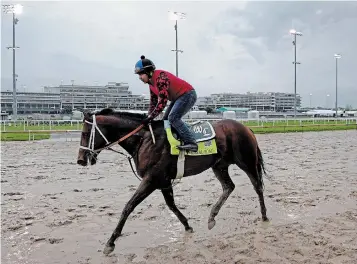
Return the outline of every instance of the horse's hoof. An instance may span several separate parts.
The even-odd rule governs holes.
[[[263,222],[269,222],[269,218],[265,216],[266,217],[262,217]]]
[[[189,228],[185,228],[185,231],[189,233],[193,233],[194,232],[192,227],[187,227]]]
[[[215,226],[216,222],[214,219],[208,222],[208,229],[210,230]]]
[[[115,248],[115,244],[111,245],[107,245],[107,243],[103,251],[104,255],[108,255],[113,252]]]

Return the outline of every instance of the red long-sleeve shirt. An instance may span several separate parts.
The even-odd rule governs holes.
[[[152,118],[156,117],[162,112],[166,105],[168,100],[174,101],[183,94],[194,89],[190,84],[172,74],[167,71],[161,70],[155,70],[151,79],[153,85],[149,85],[150,91],[150,101],[149,114]]]

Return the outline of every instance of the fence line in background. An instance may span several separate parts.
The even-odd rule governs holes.
[[[0,131],[3,133],[12,133],[16,134],[31,133],[77,133],[83,131],[80,129],[73,129],[69,130],[59,129],[53,129],[47,130],[49,129],[40,130],[42,129],[38,129],[36,130],[27,130],[21,131],[23,130],[13,131]],[[289,125],[277,125],[273,126],[274,127],[277,128],[282,128],[287,127],[292,128],[297,127],[310,127],[329,126],[338,126],[345,125],[349,126],[349,125],[353,126],[357,126],[357,123],[348,123],[344,124],[338,123],[340,124],[313,124],[303,125],[305,124],[297,125],[293,125],[295,124]],[[272,127],[272,126],[267,126],[261,125],[263,126],[248,126],[253,129],[256,128],[272,128]]]
[[[21,134],[28,133],[29,135],[29,139],[30,141],[34,134],[38,134],[57,133],[61,134],[62,133],[68,133],[66,134],[73,133],[79,133],[83,130],[79,129],[64,130],[59,129],[43,130],[39,129],[38,130],[34,130],[6,131],[1,131],[1,133],[7,134]],[[341,124],[323,124],[293,125],[277,125],[273,126],[275,128],[295,128],[314,127],[318,127],[322,126],[325,127],[332,126],[330,127],[336,126],[340,126],[343,124],[339,123]],[[267,129],[272,128],[272,126],[266,126],[262,125],[263,126],[248,126],[253,129],[255,128],[258,129]],[[356,126],[356,130],[357,128],[357,122],[355,123],[347,123],[344,125],[351,126]]]
[[[242,123],[256,122],[258,125],[266,123],[279,123],[283,122],[287,124],[299,122],[301,124],[308,121],[313,123],[317,122],[318,123],[343,122],[347,124],[352,123],[357,123],[357,117],[341,117],[339,118],[299,118],[295,119],[283,118],[256,119],[247,119],[237,118],[234,119]],[[65,125],[72,126],[76,126],[78,130],[82,124],[83,120],[24,120],[20,121],[4,120],[0,121],[1,126],[1,130],[6,130],[6,126],[13,126],[18,127],[16,126],[24,127],[24,130],[26,130],[26,127],[33,126],[43,126],[45,131],[45,126],[50,126],[50,130],[52,130],[52,125],[53,127]],[[223,118],[204,118],[200,119],[182,119],[189,123],[201,120],[202,121],[216,121],[223,120]]]
[[[54,133],[62,134],[66,134],[66,139],[71,138],[70,133],[79,133],[82,129],[82,120],[25,120],[21,121],[1,120],[1,133],[18,134],[28,133],[28,140],[35,140],[35,135],[46,135]],[[280,118],[258,119],[234,119],[244,124],[251,123],[250,128],[263,129],[268,129],[273,127],[278,129],[283,127],[283,131],[290,130],[295,128],[304,131],[304,127],[309,127],[330,126],[328,127],[346,125],[356,126],[357,130],[357,117],[345,117],[343,118],[300,118],[294,119]],[[219,121],[224,119],[222,118],[208,118],[204,119],[182,119],[189,124],[197,121]],[[58,129],[57,126],[63,126],[67,125],[76,129]],[[19,129],[14,130],[13,127],[22,127]],[[37,129],[30,129],[36,126],[37,124]],[[42,128],[38,129],[42,126]]]
[[[83,130],[79,129],[46,129],[42,130],[41,128],[37,130],[29,130],[1,131],[1,133],[8,134],[21,134],[28,133],[28,140],[31,141],[35,140],[36,136],[56,134],[65,134],[66,141],[72,141],[74,136],[78,136],[72,133],[79,133]],[[287,130],[292,133],[295,127],[299,132],[304,132],[304,128],[305,127],[331,127],[344,125],[351,126],[357,130],[357,119],[349,123],[343,124],[339,123],[339,124],[334,123],[326,124],[321,123],[319,124],[298,124],[286,125],[264,126],[264,124],[257,126],[249,126],[250,128],[254,129],[262,129],[262,130],[266,129],[268,130],[274,128],[280,129],[278,128],[283,128],[283,133]],[[307,132],[312,130],[305,130]],[[330,129],[325,129],[328,130]],[[255,131],[258,132],[260,131]]]

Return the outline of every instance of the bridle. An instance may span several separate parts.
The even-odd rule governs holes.
[[[92,125],[90,136],[88,144],[89,147],[80,146],[79,148],[85,150],[90,151],[90,155],[92,155],[92,159],[96,157],[94,155],[105,149],[110,150],[119,154],[126,156],[128,160],[132,170],[135,176],[141,181],[141,179],[137,174],[135,171],[131,160],[134,158],[131,156],[129,156],[119,151],[112,149],[111,146],[118,144],[123,141],[130,137],[139,131],[145,126],[142,124],[132,131],[126,135],[115,141],[111,143],[109,142],[98,126],[96,121],[96,117],[94,113],[92,116],[93,118],[93,122],[89,122],[88,120],[85,120],[86,123]],[[98,149],[94,149],[95,135],[95,133],[96,129],[104,140],[105,140],[106,144],[104,147]],[[149,123],[149,127],[154,145],[156,141],[153,132],[151,125]],[[139,149],[142,143],[142,138],[141,140],[138,147],[138,148],[133,156],[136,156]],[[175,186],[178,182],[175,185],[173,179],[171,187]],[[163,188],[161,189],[165,189],[167,188]]]
[[[93,116],[93,122],[89,122],[88,120],[85,120],[86,123],[92,125],[90,136],[88,144],[88,147],[81,146],[78,148],[90,151],[91,155],[96,154],[105,149],[111,150],[115,152],[118,152],[110,148],[114,145],[118,144],[131,136],[136,133],[144,127],[144,125],[143,124],[138,127],[126,135],[122,137],[118,140],[111,143],[109,142],[98,126],[96,121],[96,117],[94,113]],[[98,149],[94,149],[95,137],[95,135],[96,129],[101,136],[105,141],[106,143],[107,144],[103,147]]]
[[[92,125],[91,131],[90,132],[90,136],[88,144],[88,147],[81,146],[78,148],[83,149],[89,151],[91,156],[96,159],[95,154],[96,154],[105,149],[110,150],[117,153],[125,156],[128,160],[132,170],[135,176],[140,180],[142,180],[140,178],[135,171],[131,160],[134,158],[131,156],[129,156],[119,151],[112,149],[111,146],[118,144],[123,141],[130,137],[136,133],[144,127],[144,125],[143,124],[138,127],[126,135],[115,141],[111,143],[109,142],[98,126],[96,121],[96,117],[94,113],[93,116],[93,122],[89,122],[88,120],[85,120],[86,123]],[[96,129],[104,140],[105,140],[106,144],[104,147],[98,149],[94,149],[95,137],[95,135]],[[134,156],[137,154],[138,148],[136,152]],[[140,144],[141,146],[141,141]]]

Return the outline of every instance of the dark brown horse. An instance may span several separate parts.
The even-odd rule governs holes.
[[[105,109],[97,113],[85,113],[77,163],[85,167],[89,162],[94,165],[100,151],[113,145],[118,144],[132,156],[139,176],[142,180],[135,193],[125,206],[117,226],[107,242],[103,252],[107,255],[115,249],[115,240],[121,235],[125,222],[132,211],[156,189],[160,189],[167,205],[178,218],[188,232],[194,232],[186,218],[175,205],[172,184],[172,180],[176,178],[178,156],[171,155],[170,146],[164,128],[163,121],[153,121],[151,125],[156,141],[155,145],[148,127],[141,124],[147,115],[123,112],[115,112],[110,109]],[[208,221],[208,228],[212,229],[216,223],[215,218],[223,205],[235,187],[228,172],[228,168],[231,164],[235,164],[247,174],[259,198],[262,220],[268,221],[263,193],[263,173],[265,173],[262,155],[255,136],[250,129],[237,121],[226,119],[214,123],[213,127],[216,133],[217,154],[202,156],[185,156],[184,177],[196,175],[212,167],[215,175],[222,185],[223,192],[216,204],[212,208]]]

